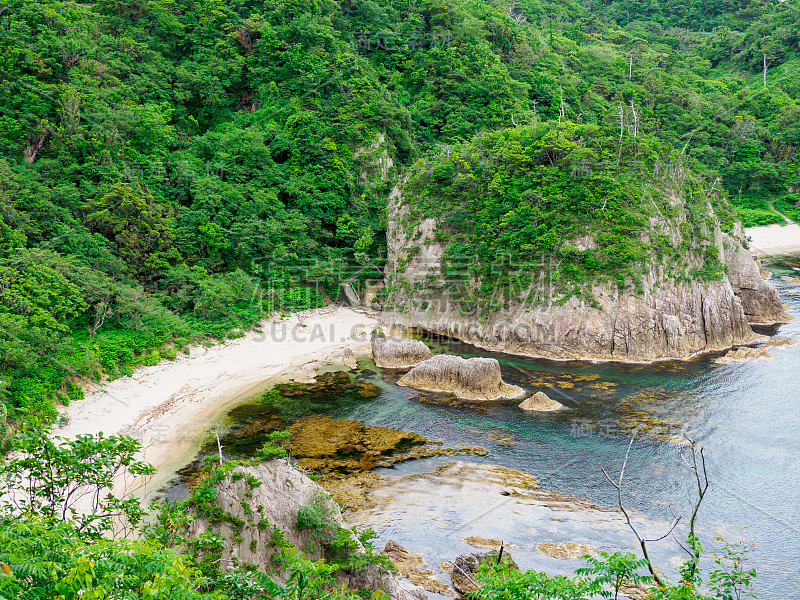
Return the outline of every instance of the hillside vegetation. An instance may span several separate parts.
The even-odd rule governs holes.
[[[236,335],[269,311],[319,306],[345,276],[375,277],[386,255],[386,200],[401,170],[478,137],[519,126],[570,138],[564,131],[593,131],[667,155],[679,155],[698,177],[697,186],[730,199],[747,225],[780,222],[767,203],[796,216],[800,130],[797,9],[787,2],[617,2],[441,0],[391,1],[104,0],[93,4],[45,1],[6,3],[0,10],[2,53],[0,92],[0,390],[12,416],[19,408],[54,415],[53,402],[79,398],[81,379],[127,374],[133,367],[171,357],[192,339]],[[635,174],[581,182],[567,195],[556,178],[542,187],[553,212],[565,215],[614,190],[608,213],[638,196]],[[642,249],[616,242],[581,265],[583,276],[624,277]],[[593,149],[581,164],[596,170],[595,160],[618,160]],[[625,208],[627,227],[644,216]]]

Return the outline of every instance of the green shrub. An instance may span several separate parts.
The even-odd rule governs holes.
[[[745,228],[770,225],[775,224],[784,224],[785,222],[782,216],[768,209],[754,209],[737,207],[736,209],[742,224]]]
[[[299,506],[296,518],[296,526],[300,529],[307,529],[311,531],[312,538],[321,544],[328,543],[335,538],[340,527],[335,517],[338,516],[338,512],[329,495],[321,490],[317,490],[308,502]]]

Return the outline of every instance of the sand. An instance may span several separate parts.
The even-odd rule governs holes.
[[[190,462],[202,441],[203,435],[227,409],[280,381],[287,381],[296,374],[309,370],[318,361],[341,361],[345,347],[357,352],[366,352],[371,331],[378,320],[373,316],[345,308],[325,308],[298,313],[283,320],[266,321],[261,324],[262,332],[253,331],[238,339],[210,347],[193,347],[188,356],[142,368],[130,376],[111,381],[64,408],[62,414],[68,421],[55,431],[55,435],[70,437],[81,434],[130,435],[142,441],[142,458],[155,466],[159,473],[139,495],[146,495],[172,477],[175,471]]]
[[[800,225],[791,222],[783,225],[777,224],[760,227],[745,228],[745,235],[751,239],[749,247],[758,257],[775,256],[800,252]]]

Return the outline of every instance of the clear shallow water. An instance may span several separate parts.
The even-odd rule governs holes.
[[[663,534],[673,512],[686,515],[694,493],[692,474],[680,458],[684,435],[705,447],[711,487],[699,515],[699,533],[707,551],[719,548],[715,535],[737,542],[744,526],[744,536],[757,544],[750,559],[761,575],[755,590],[761,600],[785,597],[800,600],[800,445],[800,345],[770,348],[773,359],[718,365],[712,361],[722,353],[691,360],[642,365],[540,361],[485,351],[456,341],[428,341],[435,351],[498,358],[506,380],[531,390],[542,390],[571,409],[549,414],[529,414],[518,409],[517,402],[463,403],[393,385],[397,376],[388,371],[361,372],[358,380],[378,383],[382,391],[377,399],[321,398],[312,411],[384,426],[411,430],[449,445],[481,445],[489,450],[488,457],[463,457],[468,460],[505,466],[535,475],[544,490],[554,490],[608,509],[616,508],[615,492],[602,475],[599,463],[616,474],[632,435],[636,437],[626,473],[626,504],[637,512],[648,534]],[[424,555],[433,566],[469,549],[460,539],[472,533],[512,541],[521,547],[511,551],[521,567],[568,573],[581,563],[548,558],[532,549],[537,541],[588,541],[605,550],[635,549],[633,536],[616,517],[596,511],[551,511],[524,501],[512,511],[495,489],[484,497],[480,483],[470,481],[461,486],[423,485],[407,487],[375,521],[382,540],[392,538]],[[800,287],[779,280],[780,275],[795,274],[791,260],[768,267],[776,273],[773,281],[793,316],[800,318]],[[402,463],[387,473],[397,475],[430,471],[452,456]],[[667,540],[654,547],[655,560],[665,569],[674,568],[674,558],[681,554],[676,544]],[[762,331],[800,339],[800,321]],[[243,406],[233,420],[246,423],[250,410]]]

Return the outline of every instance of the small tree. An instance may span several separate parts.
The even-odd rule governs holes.
[[[637,585],[652,582],[652,577],[640,575],[639,571],[648,565],[644,559],[637,559],[635,555],[629,552],[617,552],[610,554],[604,551],[599,551],[601,559],[587,554],[582,557],[589,565],[576,570],[576,575],[587,576],[596,576],[592,579],[598,586],[597,593],[605,598],[611,598],[611,592],[602,587],[602,584],[609,584],[613,590],[613,599],[617,600],[620,591],[624,585],[629,584]]]
[[[10,440],[10,452],[0,461],[0,495],[4,499],[0,509],[8,516],[42,517],[51,520],[74,523],[79,532],[98,534],[109,531],[126,535],[132,527],[138,524],[144,514],[139,502],[131,493],[135,487],[142,487],[156,471],[151,464],[134,459],[142,444],[127,436],[80,435],[73,439],[52,436],[52,427],[30,418]]]

